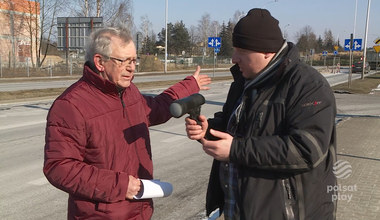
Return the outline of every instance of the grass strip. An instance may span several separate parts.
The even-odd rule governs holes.
[[[19,101],[38,98],[56,97],[60,95],[66,88],[50,88],[48,89],[40,89],[26,90],[12,91],[0,92],[0,98],[1,102],[10,101],[10,100],[15,101]],[[180,81],[178,80],[170,80],[169,81],[165,81],[143,82],[139,82],[134,84],[141,90],[144,89],[163,88],[168,87]],[[214,77],[213,82],[217,81],[232,80],[232,76],[227,76],[223,77]]]

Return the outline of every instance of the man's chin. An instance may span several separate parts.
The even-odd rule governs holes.
[[[129,87],[131,83],[129,80],[128,82],[125,82],[119,83],[116,85],[120,88],[123,88],[124,89]]]

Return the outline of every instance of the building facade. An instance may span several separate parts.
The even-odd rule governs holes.
[[[0,0],[0,22],[1,26],[0,31],[0,65],[3,67],[16,67],[29,65],[33,60],[35,64],[35,56],[37,48],[39,48],[40,22],[40,6],[38,2],[25,0]]]
[[[57,17],[57,23],[58,41],[57,48],[61,50],[70,51],[76,51],[79,53],[83,53],[84,51],[87,39],[91,32],[103,27],[103,17]]]

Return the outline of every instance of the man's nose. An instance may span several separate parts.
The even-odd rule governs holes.
[[[127,64],[126,69],[127,71],[131,71],[132,72],[133,71],[134,72],[136,68],[136,64],[134,63],[132,63],[128,65]]]

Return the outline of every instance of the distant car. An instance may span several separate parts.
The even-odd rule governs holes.
[[[363,68],[363,61],[357,61],[359,62],[355,62],[352,66],[352,73],[356,73],[357,72],[361,73]],[[368,73],[369,72],[371,68],[370,69],[370,65],[367,61],[366,64],[364,68],[365,68],[365,73]]]

